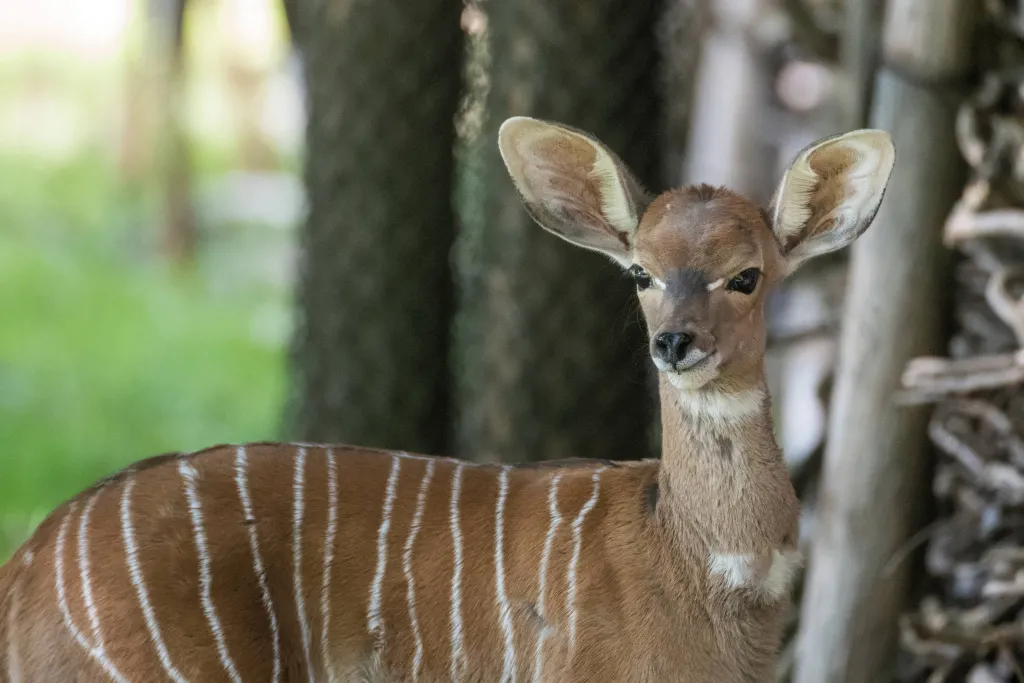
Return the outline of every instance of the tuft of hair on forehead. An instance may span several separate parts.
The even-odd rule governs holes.
[[[697,201],[705,202],[709,202],[721,197],[726,197],[733,196],[736,194],[723,186],[715,186],[705,183],[695,185],[687,186],[678,191],[682,194],[688,195]]]
[[[670,190],[657,197],[648,208],[643,221],[649,227],[666,219],[701,225],[726,224],[745,230],[757,227],[770,227],[770,223],[764,210],[742,195],[726,187],[706,184],[697,184]]]

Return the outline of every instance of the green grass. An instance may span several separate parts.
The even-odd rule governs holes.
[[[148,202],[118,186],[100,162],[88,159],[62,168],[43,168],[21,160],[0,163],[0,562],[54,506],[100,477],[142,457],[166,451],[195,449],[216,443],[276,438],[285,386],[285,356],[282,344],[253,333],[259,314],[285,306],[284,295],[254,286],[214,287],[201,275],[203,268],[184,274],[164,266],[154,256],[145,230]]]

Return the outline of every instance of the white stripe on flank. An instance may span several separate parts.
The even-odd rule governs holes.
[[[422,666],[423,652],[423,644],[416,613],[414,578],[412,570],[412,554],[414,546],[421,524],[425,509],[426,497],[435,469],[435,460],[429,460],[426,464],[425,472],[421,481],[418,493],[416,506],[403,553],[403,570],[407,585],[407,599],[411,628],[415,642],[415,651],[413,663],[412,680],[417,681]]]
[[[76,502],[71,502],[59,529],[55,550],[55,575],[58,606],[62,616],[63,623],[72,635],[77,644],[100,666],[109,677],[120,683],[128,683],[128,679],[119,672],[102,649],[89,643],[78,627],[74,624],[67,601],[66,588],[64,580],[64,553],[70,520],[76,508]],[[20,662],[18,666],[11,666],[20,677]],[[16,584],[16,588],[20,589],[20,585]]]
[[[306,447],[298,447],[296,456],[293,486],[293,521],[292,538],[293,560],[293,586],[298,619],[299,623],[307,677],[310,683],[314,682],[310,652],[310,638],[309,625],[305,608],[305,600],[302,581],[302,528],[304,512],[304,487]]]
[[[279,683],[281,671],[279,633],[278,623],[267,582],[265,569],[259,547],[257,529],[253,506],[250,496],[247,474],[247,454],[244,446],[236,447],[235,469],[235,479],[243,511],[243,515],[248,531],[250,550],[253,557],[253,566],[261,592],[261,598],[268,617],[272,636],[273,666],[272,683]]]
[[[187,679],[174,667],[165,644],[143,579],[137,542],[135,538],[131,515],[131,493],[135,483],[134,475],[129,474],[125,480],[120,502],[121,531],[125,547],[126,559],[131,582],[134,586],[145,621],[160,662],[166,673],[177,683],[186,683]]]
[[[391,518],[396,492],[397,483],[401,460],[397,455],[393,454],[390,472],[387,482],[381,520],[377,536],[377,558],[376,569],[371,588],[367,619],[369,632],[378,641],[383,638],[384,624],[381,615],[383,579],[385,575],[387,562],[387,539],[391,523]]]
[[[537,613],[545,623],[538,635],[535,653],[533,680],[538,683],[542,682],[543,656],[543,650],[544,644],[551,630],[546,615],[545,597],[548,566],[555,538],[562,521],[562,517],[559,511],[557,497],[558,486],[563,474],[560,471],[553,478],[549,488],[548,504],[549,508],[549,526],[547,532],[540,562],[538,585]]]
[[[64,580],[64,552],[71,518],[76,508],[76,502],[71,502],[59,528],[55,551],[55,574],[58,605],[65,627],[69,630],[77,644],[101,667],[108,676],[119,683],[128,683],[128,679],[122,675],[109,659],[102,648],[89,643],[84,635],[74,623],[67,601],[66,588]]]
[[[577,570],[582,544],[582,527],[586,517],[596,505],[599,497],[599,483],[600,475],[606,468],[602,466],[594,471],[592,478],[593,486],[591,495],[579,512],[572,525],[573,539],[574,546],[568,573],[567,611],[569,619],[569,652],[573,651],[575,645],[577,613],[576,605],[577,583]]]
[[[244,683],[229,653],[224,632],[212,599],[212,562],[209,552],[201,503],[197,490],[198,470],[187,460],[182,458],[179,462],[179,473],[183,481],[199,564],[201,606],[215,640],[220,660],[226,672],[235,683]]]
[[[8,683],[22,683],[20,652],[17,637],[17,626],[19,622],[20,600],[20,593],[22,577],[18,576],[11,587],[10,598],[10,606],[7,613],[7,660],[6,669]]]
[[[330,586],[334,557],[334,548],[337,524],[338,488],[336,463],[333,449],[328,448],[326,452],[328,475],[327,485],[328,493],[328,499],[327,522],[325,535],[320,607],[321,607],[321,639],[320,646],[323,665],[327,667],[330,661],[328,651],[330,616]]]
[[[463,649],[463,626],[461,612],[461,577],[463,566],[463,557],[462,538],[460,526],[459,509],[463,466],[460,462],[455,468],[453,474],[450,507],[450,528],[452,537],[454,558],[451,591],[450,618],[451,622],[451,654],[450,671],[452,683],[456,683],[460,680],[461,674],[465,667],[465,655]]]
[[[495,515],[495,550],[496,590],[497,606],[504,639],[504,656],[501,683],[508,681],[515,681],[516,677],[515,664],[515,644],[511,609],[506,592],[506,581],[504,561],[504,512],[509,488],[508,475],[508,466],[502,466],[499,476],[499,491]]]
[[[98,611],[94,601],[92,592],[88,551],[88,525],[92,510],[99,497],[99,490],[87,502],[80,517],[78,531],[78,551],[77,555],[79,571],[82,584],[82,591],[83,601],[86,607],[95,647],[102,652],[106,652],[100,626]]]

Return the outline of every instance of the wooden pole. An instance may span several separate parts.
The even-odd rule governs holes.
[[[843,74],[841,90],[843,103],[842,123],[844,128],[851,129],[862,126],[868,111],[871,95],[871,88],[877,59],[878,37],[882,5],[882,0],[846,0],[844,7],[843,35],[840,44],[840,62]]]
[[[704,10],[710,21],[710,29],[704,37],[697,70],[689,141],[683,179],[687,183],[703,182],[731,187],[759,201],[767,201],[772,188],[768,184],[775,179],[763,170],[772,167],[773,151],[762,131],[769,123],[767,113],[771,95],[771,75],[768,63],[758,52],[751,27],[768,12],[771,3],[766,0],[718,0],[705,3]]]
[[[903,369],[911,358],[942,352],[945,337],[946,293],[950,277],[941,229],[962,180],[962,165],[954,142],[955,90],[969,66],[975,0],[889,0],[883,32],[882,65],[876,84],[870,125],[892,132],[898,156],[886,198],[872,227],[854,246],[823,474],[820,515],[805,588],[797,656],[796,683],[873,683],[890,662],[896,643],[896,627],[908,587],[907,562],[894,569],[886,566],[921,522],[928,505],[929,475],[925,408],[900,408],[893,405]]]
[[[190,263],[195,255],[198,239],[196,221],[191,202],[191,176],[190,147],[184,123],[185,62],[184,25],[188,0],[148,0],[146,21],[148,29],[151,84],[156,118],[154,122],[158,148],[157,161],[157,174],[161,198],[161,242],[163,254],[173,263],[184,265]]]

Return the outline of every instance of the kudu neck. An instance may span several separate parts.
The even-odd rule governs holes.
[[[662,376],[660,384],[662,432],[661,488],[667,502],[681,511],[702,508],[704,512],[743,497],[750,489],[768,481],[781,486],[789,485],[785,464],[774,434],[770,399],[762,372],[750,382],[733,390],[710,388],[694,391],[683,391],[673,386]]]

